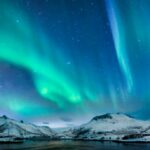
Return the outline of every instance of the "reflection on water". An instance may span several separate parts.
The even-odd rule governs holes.
[[[103,142],[87,141],[53,141],[49,142],[27,142],[20,144],[0,144],[0,150],[134,150],[150,150],[150,144],[121,144],[109,142]]]

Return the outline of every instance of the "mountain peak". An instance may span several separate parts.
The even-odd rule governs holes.
[[[108,113],[94,117],[92,120],[92,121],[103,120],[107,119],[111,119],[119,117],[134,118],[131,116],[123,113],[117,112],[119,113]]]
[[[7,119],[9,118],[5,115],[4,115],[2,116],[0,116],[2,117],[0,118]]]
[[[92,120],[93,121],[94,119],[94,121],[106,119],[112,119],[113,118],[111,114],[109,113],[107,113],[99,116],[95,116]]]

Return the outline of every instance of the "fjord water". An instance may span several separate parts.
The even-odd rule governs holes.
[[[150,150],[150,144],[124,144],[120,143],[106,142],[86,141],[52,141],[48,142],[27,142],[20,144],[0,144],[0,150],[134,150]]]

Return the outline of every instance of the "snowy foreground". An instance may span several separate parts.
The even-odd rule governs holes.
[[[14,137],[17,138],[27,139],[38,140],[54,140],[52,139],[63,140],[67,139],[74,140],[93,140],[104,141],[125,142],[150,142],[150,121],[144,121],[138,120],[127,115],[119,113],[115,114],[107,114],[99,116],[94,117],[91,121],[78,127],[67,129],[61,130],[57,130],[51,129],[48,127],[42,126],[38,126],[20,121],[21,122],[11,119],[7,118],[6,116],[0,117],[0,142],[7,141],[7,140],[11,141]]]

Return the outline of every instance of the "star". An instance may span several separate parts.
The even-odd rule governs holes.
[[[20,23],[20,20],[18,19],[16,19],[16,23]]]
[[[71,62],[69,61],[65,64],[70,65],[71,65]]]

